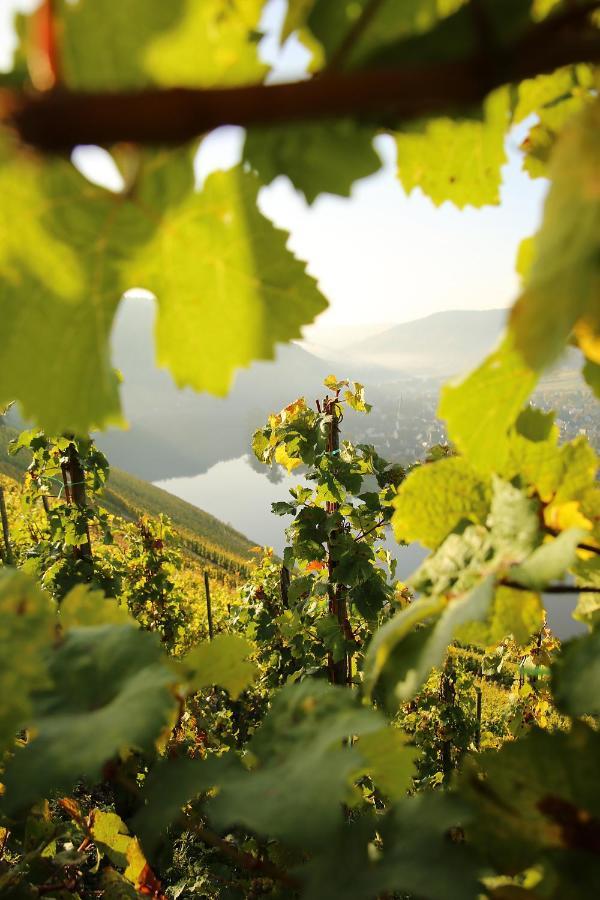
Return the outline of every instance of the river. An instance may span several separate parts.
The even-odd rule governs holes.
[[[216,463],[205,472],[194,476],[170,478],[156,481],[156,485],[212,514],[247,536],[258,545],[272,547],[277,554],[281,554],[285,545],[285,527],[291,521],[289,517],[278,517],[271,513],[270,504],[276,501],[288,499],[288,490],[302,481],[301,477],[278,472],[269,474],[254,467],[246,455],[234,459]],[[582,632],[586,629],[570,617],[575,601],[570,595],[546,595],[545,600],[550,626],[562,640]],[[397,578],[404,580],[411,574],[426,555],[426,551],[418,542],[401,548],[390,535],[387,546],[397,560]]]

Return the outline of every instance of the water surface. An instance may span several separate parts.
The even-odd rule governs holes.
[[[289,498],[289,489],[303,482],[302,477],[269,470],[251,462],[248,455],[217,463],[204,472],[195,476],[170,478],[154,482],[158,486],[212,514],[241,532],[258,545],[271,547],[281,556],[285,545],[285,529],[292,517],[281,517],[271,514],[271,503]],[[576,601],[572,595],[546,595],[544,599],[548,614],[549,625],[562,640],[583,632],[586,628],[570,617]],[[390,534],[386,544],[398,562],[397,577],[404,580],[414,571],[428,553],[418,542],[401,548]]]

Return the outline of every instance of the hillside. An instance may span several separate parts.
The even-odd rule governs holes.
[[[322,380],[332,369],[332,365],[314,356],[295,344],[278,347],[275,362],[257,362],[237,373],[230,393],[224,398],[178,389],[168,373],[156,367],[152,334],[154,315],[154,302],[138,298],[129,298],[119,313],[112,340],[113,361],[123,375],[122,402],[129,427],[127,431],[112,429],[97,435],[97,443],[116,465],[144,479],[155,481],[178,476],[189,476],[204,472],[217,462],[239,457],[249,452],[252,433],[272,411],[280,408],[299,395],[318,396],[322,388]]]
[[[169,517],[178,533],[185,548],[196,556],[228,571],[245,571],[251,556],[250,551],[253,545],[247,538],[215,517],[159,488],[117,468],[111,466],[110,477],[103,495],[103,504],[107,510],[130,521],[145,513],[155,517],[162,513]],[[8,443],[18,433],[13,429],[0,424],[0,472],[19,481],[28,463],[25,452],[12,457],[8,452]]]
[[[371,362],[395,370],[433,377],[457,374],[476,365],[497,342],[506,321],[506,310],[502,309],[486,310],[452,310],[440,312],[409,322],[396,325],[378,334],[347,347],[348,354],[366,363]]]

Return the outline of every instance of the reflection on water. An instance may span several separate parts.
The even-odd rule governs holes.
[[[271,503],[287,499],[289,489],[303,482],[302,476],[282,474],[276,479],[266,470],[252,465],[247,455],[235,459],[217,463],[203,473],[195,476],[172,478],[154,482],[156,485],[212,514],[247,536],[258,545],[273,547],[277,554],[282,554],[285,543],[285,529],[291,521],[291,517],[278,517],[271,513]],[[586,629],[570,617],[575,604],[574,597],[567,595],[546,595],[545,600],[550,628],[563,640]],[[406,579],[426,556],[427,551],[417,543],[401,548],[390,535],[386,545],[398,562],[397,575],[398,579]]]
[[[291,521],[290,516],[280,517],[271,513],[271,503],[287,499],[289,489],[304,482],[301,476],[281,473],[275,482],[265,466],[262,471],[251,464],[249,457],[243,456],[236,459],[217,463],[206,472],[192,477],[179,477],[155,482],[156,485],[214,515],[244,534],[257,544],[273,547],[277,554],[282,554],[285,544],[285,529]],[[398,561],[398,578],[406,578],[426,555],[424,549],[418,544],[400,548],[392,537],[388,542],[389,548]]]

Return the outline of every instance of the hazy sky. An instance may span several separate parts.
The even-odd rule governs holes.
[[[349,199],[323,195],[310,207],[283,176],[260,193],[261,210],[290,234],[289,248],[308,262],[331,306],[305,335],[312,341],[330,343],[334,331],[359,330],[374,323],[403,322],[449,308],[478,309],[508,306],[518,289],[513,264],[520,239],[534,231],[539,221],[546,185],[542,180],[532,181],[521,171],[518,147],[521,135],[513,132],[507,141],[508,163],[504,168],[501,206],[459,211],[447,203],[438,209],[417,190],[407,197],[395,176],[395,143],[387,136],[377,137],[376,146],[385,163],[381,172],[356,184]],[[264,57],[275,63],[280,78],[303,69],[304,58],[302,48],[290,41],[281,55],[275,37],[285,9],[285,0],[271,0],[262,24],[269,33],[262,46]],[[196,162],[199,179],[214,168],[226,168],[238,161],[242,138],[242,129],[227,128],[206,137]],[[90,177],[118,189],[118,176],[103,151],[87,149],[78,152],[75,159]],[[12,44],[10,24],[13,9],[32,9],[37,0],[0,0],[0,68],[9,67]]]

